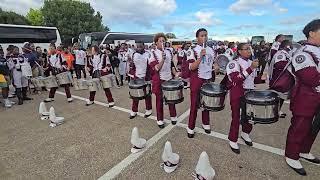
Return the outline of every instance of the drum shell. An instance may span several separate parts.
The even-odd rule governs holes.
[[[129,94],[131,99],[135,99],[140,100],[147,98],[146,97],[151,95],[151,85],[146,82],[142,79],[133,79],[135,80],[131,80],[129,84]]]
[[[221,85],[212,83],[208,83],[203,85],[200,91],[200,107],[203,109],[210,111],[220,111],[224,109],[225,105],[225,98],[227,91]],[[205,85],[206,87],[207,85],[211,85],[217,87],[219,87],[219,91],[215,91],[214,87],[211,91],[214,91],[210,93],[205,90],[204,89]]]
[[[245,104],[246,118],[253,122],[255,124],[270,124],[278,121],[279,117],[279,96],[275,93],[271,91],[252,91],[248,93],[269,93],[270,97],[264,97],[266,98],[261,97],[254,99],[253,97],[249,97],[247,92],[245,98]]]
[[[87,90],[88,88],[87,81],[83,79],[77,79],[74,84],[75,90]]]
[[[98,78],[93,78],[95,79],[88,80],[86,81],[88,88],[90,92],[97,91],[100,89],[100,79]]]
[[[58,83],[59,83],[59,85],[71,84],[72,82],[72,80],[70,78],[69,72],[63,72],[61,73],[60,73],[56,75]]]
[[[37,78],[32,78],[31,81],[35,87],[40,88],[45,87],[45,84],[44,79],[46,78],[40,77],[35,77]]]
[[[101,84],[104,89],[106,88],[110,88],[114,86],[115,86],[115,76],[112,74],[108,74],[110,75],[101,76],[100,78]]]
[[[175,86],[167,87],[166,88],[165,84],[162,84],[162,89],[164,100],[167,104],[177,104],[183,102],[184,99],[183,94],[183,82],[179,80],[169,80],[171,81],[175,81],[176,85]]]
[[[57,88],[58,86],[58,84],[55,76],[50,76],[45,78],[44,79],[45,87],[49,89],[52,88]]]

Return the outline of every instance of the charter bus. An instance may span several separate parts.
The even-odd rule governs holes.
[[[292,42],[293,40],[293,35],[283,35],[286,41],[287,40],[288,40]]]
[[[182,44],[187,43],[192,44],[192,40],[188,39],[169,39],[168,41],[170,42],[173,48],[177,50],[181,48],[182,46]]]
[[[154,34],[133,33],[113,32],[94,32],[90,33],[84,33],[79,35],[79,41],[81,48],[87,49],[89,47],[93,45],[99,45],[97,46],[109,44],[112,48],[113,47],[117,46],[120,42],[120,44],[124,42],[129,43],[127,44],[135,45],[135,43],[144,43],[148,45],[152,44],[153,40]]]
[[[256,44],[260,44],[261,41],[265,41],[265,37],[263,36],[252,36],[251,41],[251,43],[252,45]]]
[[[50,43],[54,43],[57,46],[61,44],[61,40],[59,32],[57,28],[55,27],[32,26],[23,25],[1,24],[0,25],[0,44],[6,54],[6,50],[9,45],[13,45],[18,47],[21,48],[25,42],[27,42],[34,43],[35,47],[39,46],[43,49],[41,50],[47,49],[48,51]]]

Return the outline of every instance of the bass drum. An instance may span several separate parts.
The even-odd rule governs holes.
[[[211,83],[204,84],[201,88],[200,93],[200,108],[210,111],[220,111],[224,109],[225,105],[225,97],[227,93],[227,90],[222,85],[211,82]]]
[[[252,90],[254,91],[250,91],[245,94],[245,101],[246,105],[245,107],[246,117],[251,123],[256,124],[270,124],[278,121],[279,117],[279,103],[280,99],[277,93],[267,90]]]
[[[151,95],[151,91],[150,84],[148,84],[145,80],[141,79],[134,79],[130,81],[129,86],[129,94],[131,99],[136,99],[141,100],[146,98],[146,97]]]
[[[183,87],[184,85],[182,81],[180,80],[168,80],[170,81],[166,81],[161,84],[163,93],[164,101],[168,104],[177,104],[183,102],[184,99],[183,94]]]

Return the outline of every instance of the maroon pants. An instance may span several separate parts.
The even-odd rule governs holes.
[[[164,117],[163,118],[164,114],[163,116],[164,113],[163,108],[163,98],[162,91],[160,88],[159,93],[157,93],[155,94],[156,98],[156,103],[157,119],[159,121],[163,121]],[[168,104],[169,108],[169,111],[170,117],[176,117],[176,111],[175,104]]]
[[[190,110],[189,120],[188,127],[193,130],[195,127],[196,120],[197,116],[198,106],[199,108],[200,92],[200,91],[202,84],[206,81],[197,77],[191,77],[190,80],[190,97],[191,101]],[[203,110],[202,113],[202,122],[204,125],[208,125],[210,124],[209,119],[209,111],[205,110]]]
[[[69,84],[65,84],[67,85],[63,85],[65,89],[65,91],[67,98],[71,98],[71,96]],[[49,98],[54,98],[56,90],[59,88],[57,87],[53,88],[50,88],[49,94]]]
[[[151,96],[152,95],[148,96],[145,98],[145,102],[146,110],[151,110],[152,108],[152,101]],[[135,99],[133,99],[132,102],[132,111],[134,112],[138,112],[138,110],[139,100]]]
[[[112,96],[111,92],[109,88],[105,88],[105,90],[104,88],[105,94],[107,98],[108,103],[114,102],[114,100]],[[97,91],[90,91],[89,101],[90,99],[90,101],[94,101],[95,96],[96,92]]]
[[[233,142],[237,142],[239,132],[240,120],[240,109],[245,106],[244,102],[241,97],[238,99],[230,100],[231,109],[232,113],[232,119],[229,134],[228,139]],[[247,121],[242,123],[242,132],[249,134],[252,130],[252,124],[251,124]],[[242,108],[242,113],[246,113],[244,112],[244,108]],[[231,91],[230,93],[232,93]],[[242,118],[244,118],[243,116]]]
[[[316,138],[317,134],[313,134],[311,133],[311,129],[313,118],[315,116],[308,116],[310,117],[304,116],[300,116],[293,113],[293,116],[291,120],[291,124],[288,131],[287,139],[286,143],[285,156],[292,159],[297,160],[299,159],[299,153],[309,153],[314,142]]]

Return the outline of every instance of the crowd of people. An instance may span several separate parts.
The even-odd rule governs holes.
[[[113,73],[116,78],[117,87],[119,88],[132,79],[141,79],[151,83],[152,91],[156,99],[156,107],[157,125],[161,128],[165,127],[163,112],[164,102],[162,84],[174,78],[182,79],[186,88],[190,87],[190,97],[191,101],[189,118],[187,130],[187,136],[192,139],[195,135],[194,131],[199,105],[200,88],[206,83],[215,81],[215,77],[219,72],[220,66],[216,59],[217,55],[225,54],[232,58],[226,67],[226,74],[221,83],[229,91],[231,110],[231,124],[228,138],[230,147],[233,152],[240,154],[240,149],[238,144],[239,126],[243,126],[240,136],[249,147],[253,145],[250,135],[253,126],[246,120],[244,98],[245,93],[255,90],[255,84],[269,82],[269,87],[281,94],[280,109],[285,99],[284,95],[290,90],[290,109],[293,115],[288,133],[285,152],[285,160],[289,166],[301,175],[307,175],[299,160],[301,158],[316,164],[320,164],[320,160],[309,152],[320,128],[314,128],[313,123],[319,121],[320,97],[320,20],[314,20],[306,25],[303,31],[307,39],[299,49],[293,49],[292,43],[281,34],[276,37],[272,45],[268,44],[263,41],[258,45],[252,46],[248,43],[227,43],[220,42],[216,45],[207,43],[208,37],[208,30],[201,28],[196,33],[197,42],[195,45],[186,43],[178,50],[173,49],[163,33],[155,34],[153,45],[149,46],[139,42],[134,46],[125,43],[119,44],[113,49],[109,45],[99,46],[93,46],[86,50],[80,48],[78,44],[71,46],[56,46],[51,44],[48,52],[39,47],[35,48],[32,43],[25,43],[20,54],[19,47],[9,46],[6,55],[0,48],[0,82],[5,106],[10,107],[15,103],[8,98],[9,86],[12,82],[20,106],[24,101],[32,100],[27,94],[30,82],[28,78],[24,76],[21,70],[22,66],[27,63],[31,66],[33,77],[55,75],[65,72],[75,73],[77,79],[91,77],[96,79]],[[211,133],[209,110],[202,109],[202,127],[207,134]],[[172,124],[176,125],[177,121],[176,104],[168,104]],[[291,86],[279,86],[279,79],[283,79],[283,73],[295,81]],[[145,98],[146,108],[145,117],[151,116],[152,110],[151,95]],[[115,102],[110,88],[103,88],[110,108]],[[133,99],[130,119],[136,118],[139,100]],[[72,102],[70,88],[71,84],[65,84],[64,86],[68,102]],[[49,95],[45,102],[52,102],[57,88],[50,88]],[[91,91],[86,106],[94,104],[95,91]],[[280,112],[279,117],[284,118],[287,114]],[[40,90],[46,91],[48,89],[44,88]],[[290,83],[287,79],[284,83]],[[35,87],[34,91],[39,91]]]

